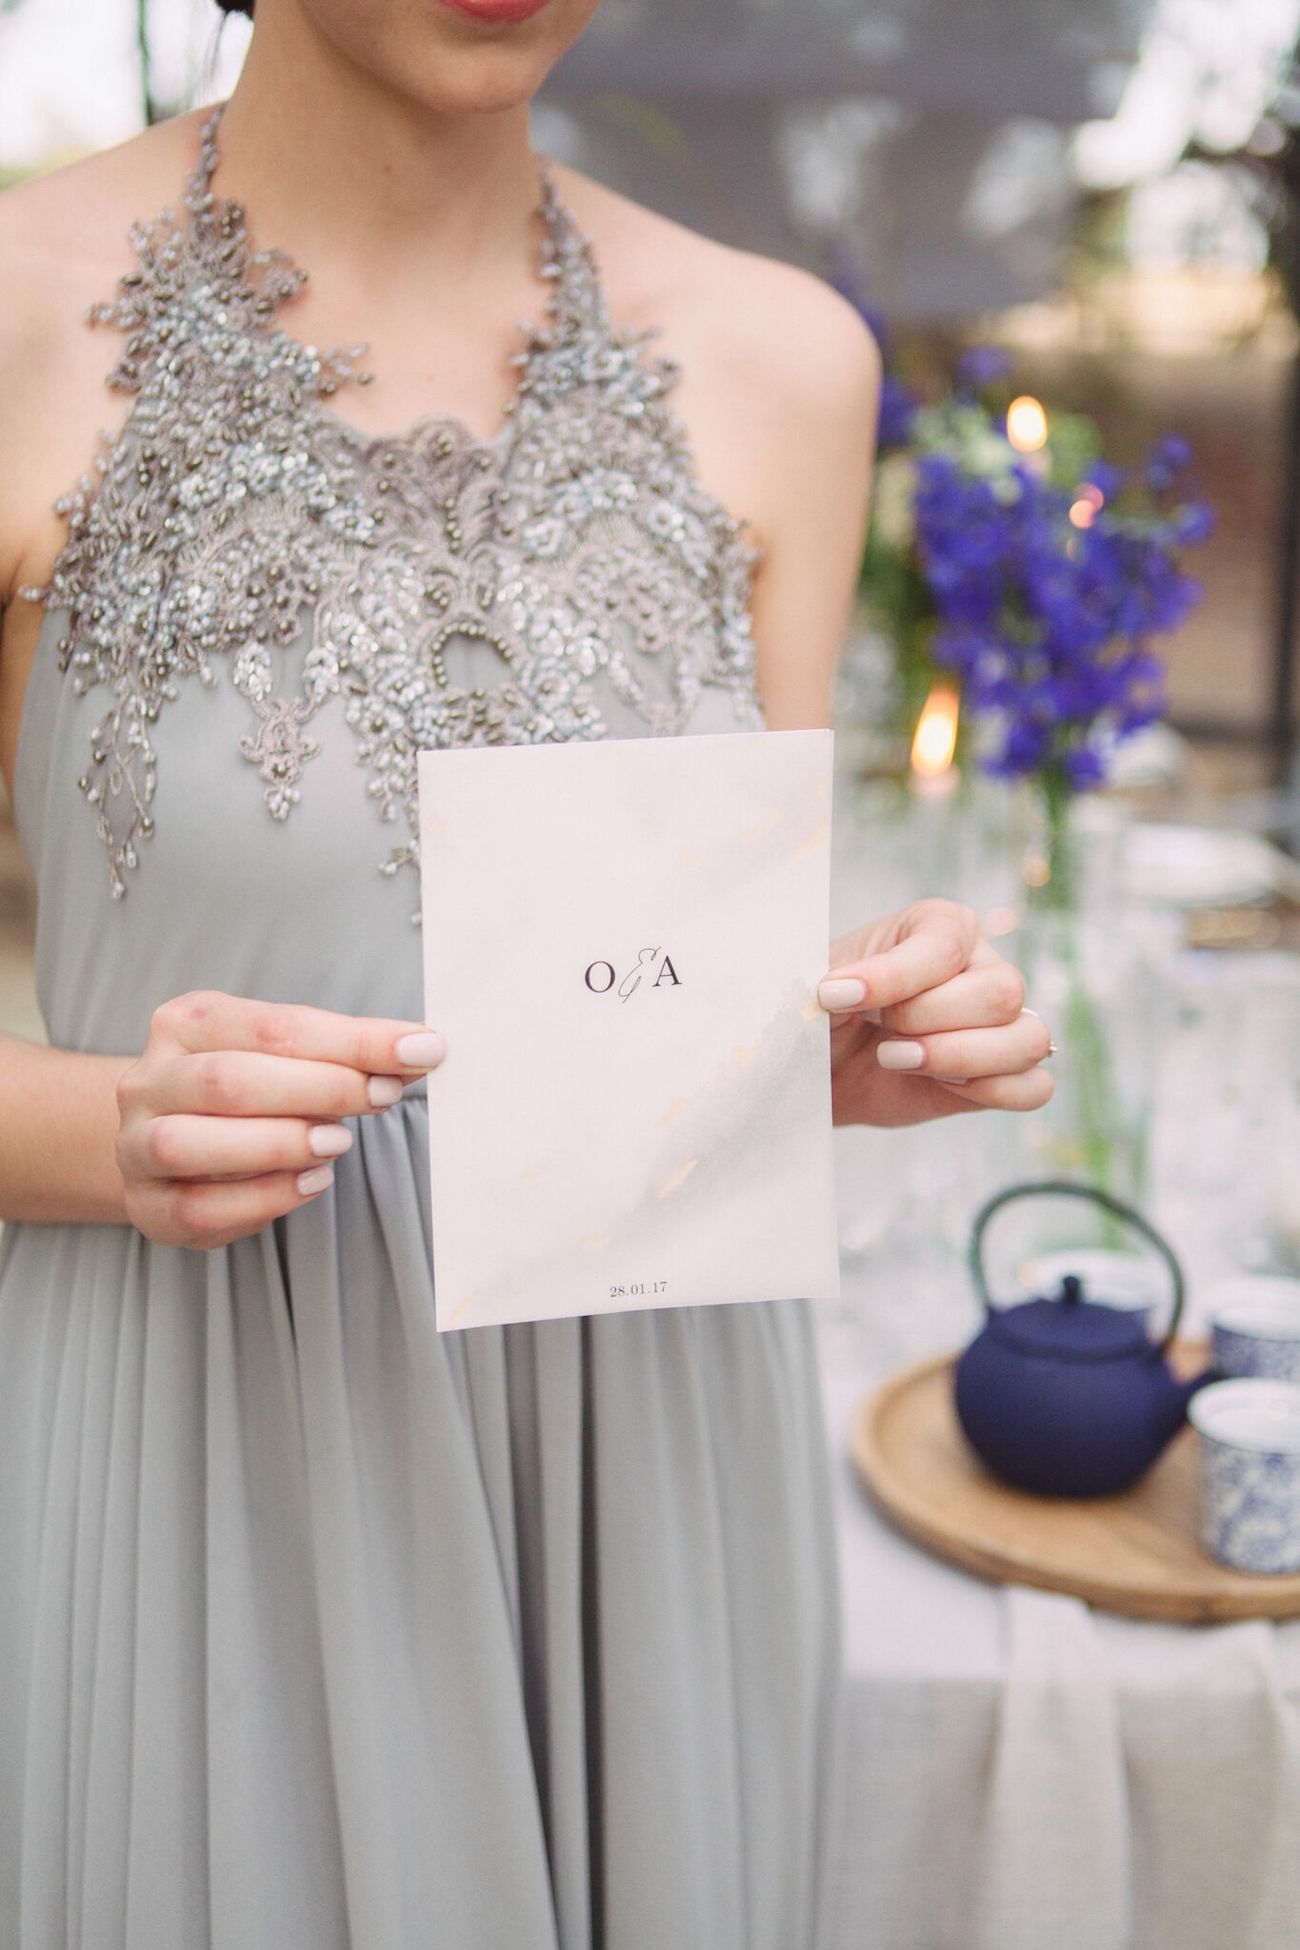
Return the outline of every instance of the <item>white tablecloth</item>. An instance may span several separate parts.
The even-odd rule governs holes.
[[[825,1950],[1293,1950],[1300,1945],[1300,1623],[1185,1627],[1121,1619],[1054,1593],[991,1586],[939,1561],[896,1534],[867,1502],[847,1454],[848,1433],[855,1405],[877,1376],[857,1334],[824,1305],[821,1334],[828,1425],[836,1457],[844,1604],[846,1681],[843,1792],[833,1856]],[[871,1292],[859,1296],[869,1319]]]
[[[836,1131],[844,1299],[818,1305],[824,1393],[837,1482],[846,1656],[842,1789],[834,1833],[823,1950],[1300,1950],[1300,1622],[1178,1626],[1123,1619],[1054,1593],[992,1586],[948,1565],[896,1534],[868,1503],[848,1454],[853,1412],[868,1389],[908,1362],[965,1344],[981,1318],[965,1261],[970,1216],[988,1192],[1027,1173],[1016,1116],[984,1112],[899,1131]],[[1268,1262],[1261,1199],[1270,1173],[1300,1175],[1294,1116],[1300,1063],[1300,987],[1287,1001],[1287,966],[1257,958],[1182,954],[1170,968],[1171,1008],[1161,1069],[1149,1215],[1172,1242],[1188,1277],[1187,1329],[1202,1329],[1209,1290],[1221,1273]],[[834,887],[833,934],[887,907],[866,848],[842,863]]]

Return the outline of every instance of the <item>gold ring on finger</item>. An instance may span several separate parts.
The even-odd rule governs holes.
[[[1049,1043],[1046,1051],[1039,1061],[1046,1061],[1052,1056],[1058,1053],[1058,1046],[1052,1038],[1049,1030]],[[1020,1014],[1032,1014],[1042,1021],[1041,1013],[1027,1005],[1022,1007]]]

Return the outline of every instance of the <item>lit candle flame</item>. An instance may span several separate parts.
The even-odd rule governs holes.
[[[943,685],[935,685],[929,694],[917,725],[911,749],[911,766],[916,773],[928,776],[945,772],[951,765],[956,741],[959,704],[958,692]]]
[[[1007,410],[1006,427],[1008,441],[1019,453],[1028,454],[1042,450],[1048,438],[1048,424],[1046,412],[1041,403],[1033,396],[1023,395],[1013,400]]]

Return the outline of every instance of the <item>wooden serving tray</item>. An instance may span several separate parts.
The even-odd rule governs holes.
[[[1197,1534],[1199,1499],[1195,1434],[1185,1427],[1135,1489],[1117,1497],[1076,1501],[1039,1498],[1004,1486],[989,1474],[966,1442],[953,1406],[952,1374],[956,1356],[941,1356],[901,1372],[862,1403],[854,1422],[853,1458],[875,1503],[896,1526],[938,1554],[985,1578],[1073,1594],[1100,1608],[1139,1617],[1198,1622],[1300,1616],[1300,1575],[1248,1575],[1220,1565],[1201,1551]],[[1172,1365],[1189,1376],[1205,1365],[1208,1350],[1194,1343],[1178,1343]]]

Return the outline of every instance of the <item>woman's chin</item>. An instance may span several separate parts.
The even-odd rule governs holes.
[[[494,60],[484,49],[465,61],[439,54],[429,65],[427,76],[409,67],[393,80],[403,94],[416,99],[425,108],[441,115],[502,113],[530,103],[545,78],[551,62],[523,61],[518,54],[504,54]]]
[[[351,63],[432,111],[446,114],[504,111],[528,102],[598,9],[599,0],[396,0],[300,0],[303,13]]]

